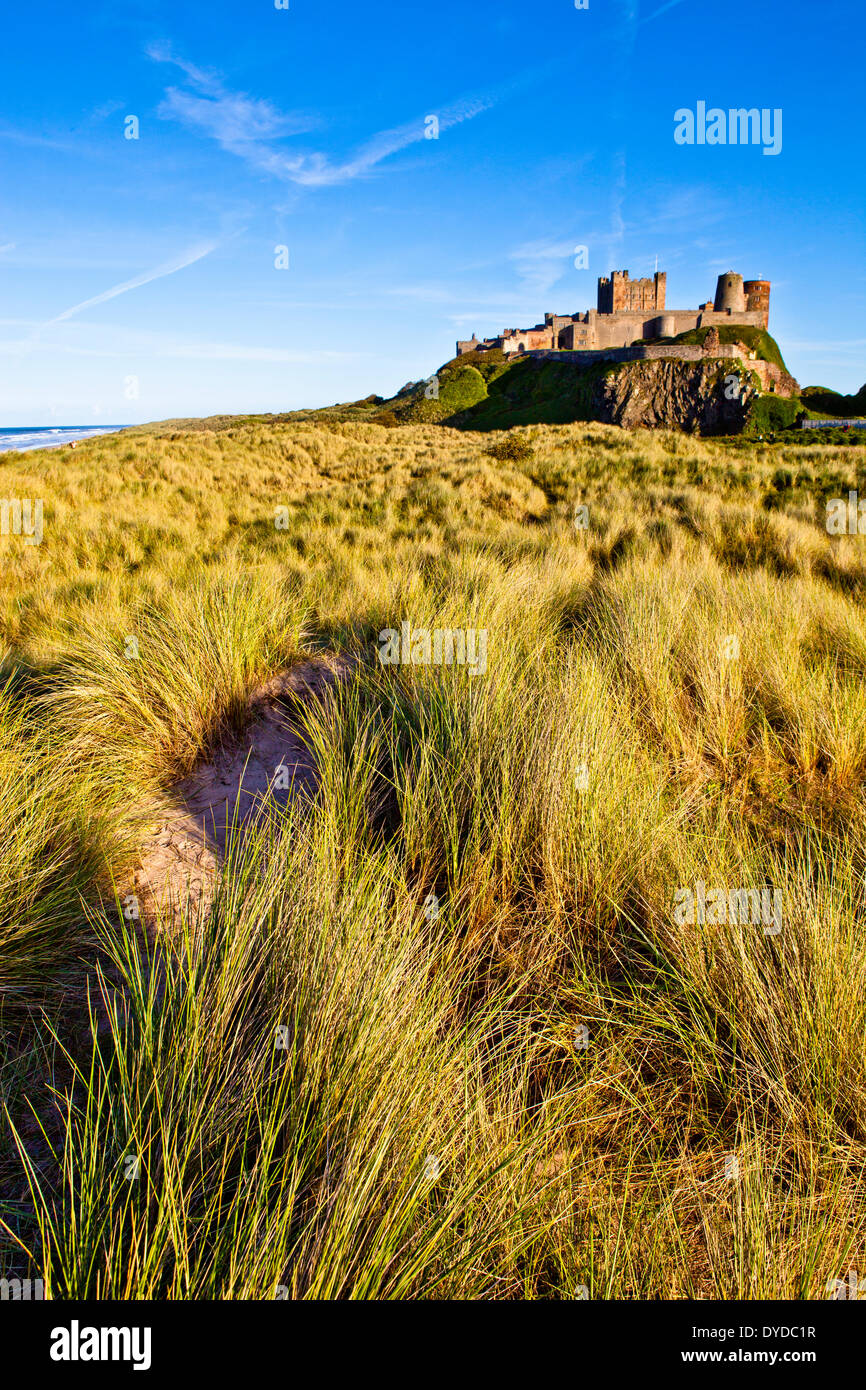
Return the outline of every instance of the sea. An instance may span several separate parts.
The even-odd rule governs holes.
[[[0,453],[12,450],[20,451],[24,450],[61,447],[72,442],[78,442],[108,433],[116,432],[125,427],[108,425],[96,426],[68,426],[32,427],[0,427]]]

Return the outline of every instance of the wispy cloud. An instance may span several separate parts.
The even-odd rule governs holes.
[[[202,259],[216,249],[217,242],[206,242],[197,244],[172,260],[161,264],[129,280],[116,285],[97,295],[70,307],[46,323],[45,327],[62,322],[83,310],[108,301],[132,290],[175,273]]]
[[[642,25],[645,24],[659,17],[663,14],[684,2],[684,0],[667,0],[667,2],[660,6],[657,10],[641,19],[638,24]]]
[[[697,232],[730,217],[730,201],[711,186],[706,185],[673,187],[668,185],[656,185],[655,198],[648,209],[642,205],[639,215],[629,227],[629,232],[639,230],[655,233],[665,233],[687,226]]]
[[[305,364],[316,362],[343,361],[366,355],[330,349],[289,349],[230,343],[207,343],[174,344],[160,348],[160,356],[185,359],[208,360],[253,361]]]
[[[858,339],[848,340],[834,339],[829,341],[811,340],[797,340],[785,338],[785,345],[786,351],[807,351],[815,353],[833,353],[862,355],[863,350],[866,345],[866,339]]]
[[[1,126],[0,131],[0,140],[7,140],[20,145],[45,148],[67,153],[74,152],[81,152],[81,148],[74,140],[49,137],[20,130],[7,126]]]
[[[30,337],[0,338],[0,356],[21,356],[37,348],[43,353],[82,358],[117,360],[125,362],[150,360],[223,361],[301,364],[338,362],[362,358],[367,355],[361,352],[312,348],[308,345],[289,347],[220,341],[183,340],[168,333],[133,330],[121,325],[110,325],[85,321],[69,322],[55,320],[49,325],[0,318],[0,329],[25,327],[32,329]]]
[[[626,225],[622,213],[625,192],[624,160],[617,160],[617,176],[612,192],[613,196],[609,225],[605,227],[598,226],[590,220],[581,220],[578,230],[571,239],[539,240],[522,244],[509,253],[509,260],[513,262],[521,281],[521,288],[537,302],[557,286],[567,272],[571,275],[578,246],[588,246],[593,273],[597,274],[600,266],[606,269],[608,262],[612,263],[625,237]],[[574,293],[579,283],[574,282],[568,293]],[[584,282],[580,280],[579,285],[586,289]]]
[[[166,44],[151,44],[146,51],[153,60],[172,64],[185,74],[190,90],[169,87],[157,112],[164,118],[173,118],[217,141],[221,148],[243,159],[249,166],[282,181],[308,187],[323,187],[347,182],[365,176],[390,156],[426,138],[424,117],[375,134],[348,156],[336,160],[322,151],[290,153],[274,146],[272,142],[314,130],[320,121],[304,113],[282,113],[270,102],[227,89],[217,74],[201,69],[175,55]],[[436,112],[440,132],[474,118],[496,103],[491,94],[466,97]]]
[[[540,240],[523,244],[509,253],[509,258],[514,264],[525,291],[536,302],[553,288],[561,278],[567,267],[570,257],[574,256],[575,242],[558,241],[552,242]]]
[[[0,245],[0,254],[11,251],[15,249],[15,243],[10,242],[2,245]]]
[[[258,152],[265,141],[308,131],[318,126],[317,119],[301,113],[283,113],[267,100],[254,98],[244,93],[228,91],[217,74],[200,68],[176,56],[167,44],[150,44],[145,51],[153,61],[172,65],[183,72],[192,91],[169,87],[159,109],[160,116],[173,117],[213,138],[225,149],[245,157]]]

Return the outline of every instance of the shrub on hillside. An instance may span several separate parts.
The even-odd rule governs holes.
[[[486,451],[489,456],[499,461],[520,463],[530,461],[534,456],[534,450],[526,436],[509,433],[502,439],[490,446]]]
[[[766,434],[793,426],[802,412],[802,407],[798,399],[782,397],[768,394],[757,397],[753,402],[747,427],[748,434]]]

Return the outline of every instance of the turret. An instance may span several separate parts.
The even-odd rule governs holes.
[[[744,283],[744,290],[746,297],[746,306],[748,311],[761,313],[764,328],[768,328],[771,281],[763,280],[751,280]]]
[[[740,313],[746,310],[746,301],[742,276],[730,271],[718,276],[717,286],[714,303],[714,312],[719,313],[736,312]]]

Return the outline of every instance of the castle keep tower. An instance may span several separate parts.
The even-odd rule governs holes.
[[[746,305],[747,311],[761,314],[764,329],[768,328],[771,281],[763,280],[750,280],[743,283],[746,297]]]
[[[652,279],[646,278],[630,281],[628,270],[620,271],[613,270],[610,277],[599,277],[597,287],[597,313],[634,312],[651,312],[664,309],[666,288],[666,272],[656,273]]]
[[[742,276],[731,271],[718,276],[714,305],[714,313],[742,313],[746,311],[746,303],[743,280]]]

